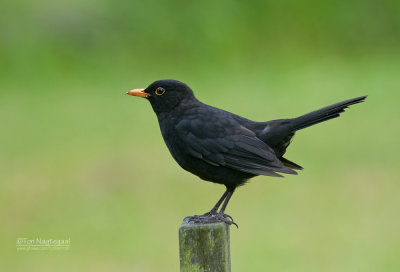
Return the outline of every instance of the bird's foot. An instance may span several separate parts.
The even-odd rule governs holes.
[[[230,215],[226,214],[220,214],[218,213],[215,217],[219,220],[227,224],[228,225],[232,225],[232,224],[236,226],[238,229],[238,226],[236,222],[235,223],[233,219]]]
[[[202,215],[196,215],[187,217],[184,219],[191,223],[206,224],[221,222],[223,222],[228,225],[235,225],[238,229],[238,225],[236,224],[231,216],[227,214],[223,214],[219,213],[213,214],[212,211],[209,212]]]

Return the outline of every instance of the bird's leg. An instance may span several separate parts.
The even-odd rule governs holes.
[[[235,189],[231,190],[227,190],[227,192],[228,192],[224,202],[220,210],[216,215],[215,218],[220,220],[224,222],[229,225],[233,224],[237,227],[239,226],[236,224],[231,216],[224,213],[228,203],[233,194],[235,190]]]
[[[231,216],[224,213],[224,212],[231,197],[234,191],[234,189],[227,189],[227,190],[216,204],[211,211],[203,215],[198,215],[190,216],[185,218],[188,222],[205,224],[210,223],[223,222],[229,225],[230,225],[234,224],[237,228],[239,226],[236,224]],[[218,208],[222,203],[222,206],[219,212],[217,213]]]
[[[204,214],[200,215],[196,215],[188,217],[187,217],[190,221],[194,222],[198,222],[202,221],[202,219],[206,218],[210,218],[216,215],[219,207],[220,207],[224,200],[228,194],[228,190],[226,190],[222,196],[210,211]]]
[[[218,209],[221,205],[224,200],[227,196],[228,194],[228,190],[226,190],[222,196],[210,211],[202,215],[203,216],[215,216],[217,213]]]

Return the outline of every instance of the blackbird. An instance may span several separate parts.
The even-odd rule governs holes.
[[[366,95],[334,104],[295,118],[274,120],[265,122],[256,122],[223,110],[205,104],[196,99],[190,87],[178,80],[158,80],[149,85],[146,89],[136,89],[126,92],[130,95],[146,98],[150,103],[157,116],[161,132],[165,142],[172,156],[181,167],[204,180],[225,185],[226,191],[211,210],[205,214],[188,217],[188,220],[193,222],[208,223],[221,221],[230,224],[236,224],[230,216],[224,213],[229,200],[237,187],[245,184],[247,180],[258,175],[277,177],[282,177],[282,174],[297,174],[296,170],[302,170],[301,166],[283,157],[296,131],[338,117],[348,106],[365,101]],[[223,205],[218,213],[218,208]]]

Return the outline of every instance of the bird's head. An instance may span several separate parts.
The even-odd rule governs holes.
[[[136,96],[145,98],[149,100],[153,108],[156,113],[165,112],[171,111],[173,109],[179,104],[184,101],[186,102],[197,101],[190,87],[183,83],[179,81],[175,80],[158,80],[149,85],[146,89],[135,89],[127,92],[128,95]]]

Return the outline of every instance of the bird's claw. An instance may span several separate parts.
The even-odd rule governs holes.
[[[232,222],[234,221],[232,217],[231,216],[227,214],[225,214],[221,215],[225,218],[229,218]]]
[[[223,214],[219,216],[222,217],[222,221],[227,224],[229,225],[233,225],[231,224],[235,225],[238,229],[238,226],[236,222],[235,223],[233,219],[230,215],[226,214]],[[215,216],[218,217],[218,216],[219,215]]]
[[[196,215],[187,217],[184,219],[191,223],[209,224],[212,223],[223,222],[228,225],[234,225],[238,228],[237,224],[230,215],[226,214],[219,214],[221,213],[214,214],[210,211],[202,215]]]

